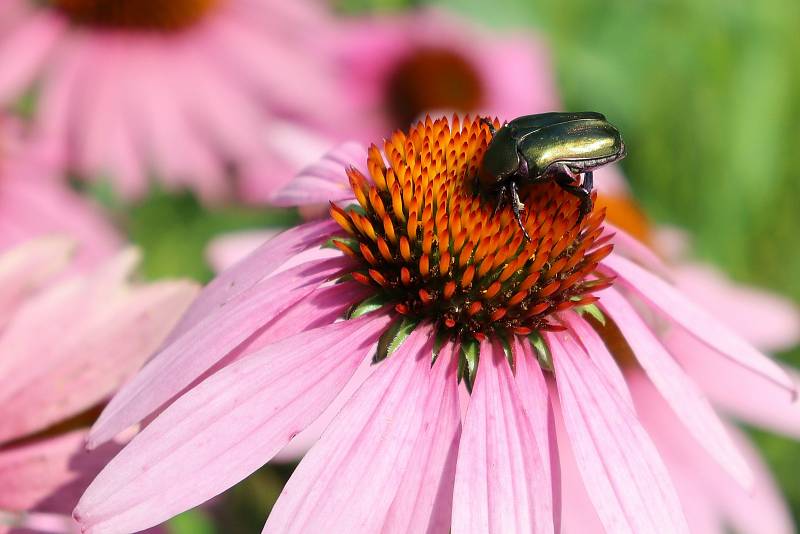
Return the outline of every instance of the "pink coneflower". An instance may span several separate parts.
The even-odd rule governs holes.
[[[555,532],[561,523],[560,453],[571,452],[594,509],[608,532],[688,532],[688,527],[668,468],[639,418],[615,352],[603,339],[602,326],[613,322],[633,349],[631,353],[690,436],[724,469],[732,484],[752,485],[751,471],[713,410],[658,339],[663,328],[683,329],[716,351],[733,368],[742,368],[791,402],[795,386],[779,367],[647,268],[664,269],[652,255],[628,236],[605,229],[602,209],[578,222],[577,200],[551,184],[529,187],[524,193],[527,243],[508,208],[496,212],[471,191],[472,178],[491,134],[478,120],[422,122],[369,151],[367,175],[349,168],[351,191],[330,208],[333,220],[310,223],[281,234],[214,280],[184,316],[167,344],[110,403],[90,433],[89,446],[96,446],[154,413],[154,418],[90,485],[74,513],[84,530],[93,533],[131,532],[157,524],[220,493],[263,465],[347,391],[355,391],[296,469],[267,520],[264,532]],[[364,361],[374,362],[361,384],[347,384]]]
[[[357,18],[349,22],[340,45],[340,62],[348,75],[349,95],[365,113],[361,120],[374,123],[383,133],[399,126],[403,128],[425,113],[435,111],[479,112],[512,118],[520,115],[555,109],[560,106],[547,48],[541,40],[529,32],[515,31],[494,32],[471,23],[446,10],[422,9],[410,13]]]
[[[0,12],[0,104],[11,106],[24,95],[35,92],[36,139],[46,144],[55,143],[63,154],[65,167],[89,179],[110,178],[119,193],[129,198],[143,195],[152,177],[169,189],[189,187],[208,200],[231,194],[234,185],[225,179],[231,164],[237,164],[262,151],[269,125],[282,119],[309,124],[331,124],[333,113],[342,111],[331,98],[335,93],[323,43],[331,30],[323,12],[311,2],[284,2],[271,0],[89,0],[5,0]],[[298,88],[302,88],[303,98],[297,99]]]
[[[64,238],[42,237],[0,252],[0,533],[16,525],[32,529],[67,527],[71,512],[84,488],[121,446],[112,442],[89,454],[83,447],[88,427],[94,421],[103,402],[137,370],[162,341],[196,293],[194,284],[175,281],[148,284],[132,283],[129,279],[138,256],[129,249],[106,261],[96,263],[93,269],[71,265],[76,242]]]

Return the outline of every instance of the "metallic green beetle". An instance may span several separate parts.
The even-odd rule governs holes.
[[[497,195],[498,208],[506,201],[510,202],[516,219],[526,238],[530,239],[521,221],[520,212],[525,207],[519,198],[519,188],[529,184],[554,181],[566,191],[578,197],[581,201],[579,221],[592,210],[591,192],[593,185],[593,170],[623,158],[626,154],[625,145],[617,128],[610,124],[602,114],[594,112],[552,112],[519,117],[496,129],[490,120],[482,117],[481,122],[487,125],[493,136],[484,155],[477,177],[476,186],[481,193]]]

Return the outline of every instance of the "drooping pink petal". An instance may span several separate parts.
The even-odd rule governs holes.
[[[719,526],[734,526],[737,532],[772,534],[793,532],[790,515],[777,487],[756,451],[741,432],[731,425],[726,425],[725,429],[755,476],[753,487],[746,489],[731,483],[728,473],[709,457],[715,454],[701,448],[698,442],[685,433],[681,423],[664,400],[642,373],[634,372],[629,374],[630,385],[643,423],[659,448],[681,493],[682,500],[689,510],[688,520],[708,522],[712,519]],[[694,531],[700,531],[697,524],[690,523]],[[700,502],[688,502],[693,499]]]
[[[46,12],[41,12],[17,22],[18,26],[9,34],[3,36],[4,40],[0,45],[0,63],[3,67],[0,71],[0,102],[7,103],[26,89],[34,80],[38,72],[64,31],[64,22]]]
[[[205,317],[236,296],[249,289],[299,252],[321,242],[337,229],[338,225],[334,221],[326,220],[294,227],[280,234],[260,247],[240,262],[218,276],[207,285],[186,313],[168,339],[168,343],[183,335]]]
[[[420,327],[372,374],[327,429],[319,442],[303,459],[288,482],[273,509],[264,528],[264,533],[347,532],[378,532],[383,523],[406,473],[425,420],[425,409],[431,385],[430,361],[432,348],[431,333],[427,327]]]
[[[86,452],[83,446],[86,432],[81,430],[58,436],[20,445],[8,447],[0,450],[0,509],[19,511],[34,511],[70,514],[84,489],[105,464],[120,450],[121,446],[115,443],[109,444],[91,453]]]
[[[376,368],[369,359],[365,359],[356,370],[351,378],[337,396],[317,419],[297,435],[279,452],[273,458],[273,462],[298,463],[320,439],[324,432],[365,381],[373,374]]]
[[[75,513],[84,528],[95,534],[139,530],[159,523],[220,493],[262,466],[295,435],[318,416],[344,385],[388,323],[387,316],[367,317],[336,323],[283,340],[224,369],[183,395],[148,426],[111,462],[86,491]]]
[[[450,526],[453,494],[453,487],[461,428],[457,386],[457,371],[458,355],[451,343],[442,348],[431,373],[428,396],[425,402],[422,428],[413,447],[414,453],[381,530],[383,534],[405,534],[447,532]]]
[[[659,341],[649,327],[639,316],[631,305],[616,290],[610,289],[602,293],[600,304],[614,320],[645,372],[678,417],[696,440],[744,487],[750,487],[753,481],[751,471],[725,431],[724,427],[711,405]]]
[[[583,347],[587,355],[602,372],[620,397],[633,407],[633,401],[622,373],[619,366],[598,334],[579,316],[573,313],[566,313],[562,316],[571,330],[575,333],[577,340]]]
[[[75,240],[75,254],[73,270],[86,270],[94,268],[102,261],[112,256],[120,247],[120,239],[110,223],[96,206],[73,192],[59,181],[52,178],[53,170],[47,165],[38,163],[36,155],[25,152],[3,153],[10,158],[2,162],[0,173],[0,251],[37,237],[63,235]],[[39,269],[47,267],[44,263]]]
[[[561,486],[560,459],[556,435],[555,417],[547,383],[541,368],[531,347],[530,343],[517,336],[514,338],[515,370],[515,377],[522,404],[529,418],[538,447],[541,458],[545,459],[543,466],[545,478],[551,482],[553,500],[554,522],[555,532],[561,532],[561,516],[562,512],[561,499],[562,490]]]
[[[166,402],[235,348],[249,338],[273,318],[309,294],[329,276],[341,269],[336,259],[311,267],[307,264],[301,265],[263,281],[243,292],[213,311],[184,334],[165,347],[139,372],[133,380],[125,385],[109,403],[92,428],[88,445],[93,447],[112,438],[120,432],[139,421]]]
[[[790,534],[796,531],[787,505],[780,489],[771,474],[769,468],[761,458],[759,453],[742,432],[732,426],[728,427],[738,449],[742,451],[755,476],[755,483],[751,491],[743,491],[739,488],[719,483],[713,491],[721,499],[721,507],[728,519],[729,524],[738,532],[744,532],[750,534]]]
[[[549,459],[542,458],[529,416],[525,409],[516,383],[501,347],[486,341],[481,344],[481,357],[461,439],[455,481],[452,530],[453,534],[525,532],[554,533],[554,515],[551,482],[545,475]]]
[[[784,371],[773,361],[755,349],[732,330],[690,301],[678,291],[658,277],[632,262],[616,254],[612,254],[603,260],[602,265],[619,275],[619,283],[645,299],[648,303],[668,317],[674,323],[680,326],[700,340],[721,353],[737,364],[773,382],[776,386],[784,389],[790,398],[796,398],[796,386]]]
[[[277,230],[267,229],[261,230],[243,231],[217,237],[212,240],[206,250],[206,256],[212,268],[217,272],[222,272],[239,262],[278,234]]]
[[[778,295],[752,287],[734,284],[721,272],[709,265],[684,263],[673,268],[673,277],[676,287],[688,295],[699,294],[703,295],[703,306],[713,315],[720,318],[744,338],[755,346],[763,350],[778,350],[792,347],[800,341],[800,309],[789,300]]]
[[[678,498],[667,471],[652,441],[640,424],[634,411],[618,394],[602,371],[590,360],[577,342],[567,333],[546,335],[553,354],[553,362],[564,425],[580,472],[589,495],[606,530],[612,532],[689,533]]]
[[[556,384],[551,379],[548,384],[555,417],[555,426],[557,435],[560,473],[561,490],[563,506],[562,515],[562,533],[606,534],[606,530],[601,523],[596,509],[588,493],[575,459],[569,437],[565,429]]]
[[[676,330],[666,333],[664,343],[676,357],[685,371],[698,385],[716,407],[732,416],[754,425],[764,427],[800,439],[800,401],[790,402],[782,389],[775,388],[772,383],[742,367],[730,365],[728,360],[684,331]],[[800,373],[788,367],[786,371],[795,384],[800,385]],[[719,376],[724,376],[725,380],[720,380]]]
[[[290,206],[326,204],[330,201],[336,201],[352,199],[353,195],[345,170],[349,167],[355,167],[365,176],[369,176],[369,171],[364,167],[367,160],[367,150],[360,143],[348,142],[334,148],[315,164],[302,170],[295,178],[275,194],[272,199],[275,205]]]
[[[670,270],[658,255],[649,247],[642,243],[624,230],[612,224],[607,219],[604,223],[604,235],[613,234],[612,241],[615,247],[615,251],[625,256],[655,272],[665,277],[669,277]]]
[[[44,534],[48,533],[57,534],[79,534],[76,525],[69,515],[33,512],[35,513],[22,512],[12,513],[0,511],[0,534]]]
[[[34,291],[38,290],[67,264],[71,252],[74,248],[74,244],[70,239],[52,237],[30,240],[0,255],[0,332],[14,314],[18,306]]]
[[[125,276],[133,266],[121,265],[123,273],[99,273],[82,284],[69,280],[39,295],[30,301],[17,312],[0,338],[0,376],[10,378],[0,390],[0,443],[38,431],[90,408],[107,397],[135,372],[158,346],[198,290],[194,284],[179,282],[165,282],[134,288],[127,286],[122,279],[103,279],[104,274],[112,277]]]

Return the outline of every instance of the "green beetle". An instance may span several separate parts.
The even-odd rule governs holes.
[[[625,145],[617,128],[608,122],[603,114],[593,112],[552,112],[518,117],[497,130],[489,119],[481,118],[493,136],[483,157],[476,180],[477,190],[484,194],[496,195],[499,208],[506,201],[510,202],[516,219],[526,238],[530,239],[521,221],[520,212],[524,207],[519,198],[519,188],[529,184],[554,181],[566,191],[578,197],[581,201],[579,221],[592,210],[591,192],[593,185],[593,170],[623,158],[626,154]]]

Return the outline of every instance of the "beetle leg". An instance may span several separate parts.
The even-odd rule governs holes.
[[[523,224],[520,213],[525,208],[524,204],[520,200],[518,190],[518,186],[516,182],[512,181],[507,188],[510,192],[512,210],[515,218],[527,241],[531,243],[531,238]]]
[[[493,212],[493,216],[497,214],[502,207],[506,201],[506,198],[508,194],[508,186],[505,184],[498,188],[497,193],[497,202]]]
[[[583,189],[590,195],[593,188],[593,172],[589,171],[584,173],[583,180],[581,187]]]
[[[496,132],[496,129],[492,121],[487,117],[480,117],[479,121],[487,126],[492,136],[494,136]]]
[[[583,185],[574,185],[574,179],[571,173],[566,173],[560,172],[555,175],[555,182],[565,191],[577,197],[580,201],[579,216],[577,222],[578,225],[587,214],[592,211],[593,205],[591,194],[591,189],[585,189],[587,179],[589,187],[593,184],[592,176],[585,176]],[[591,173],[586,173],[586,175],[591,175]]]

